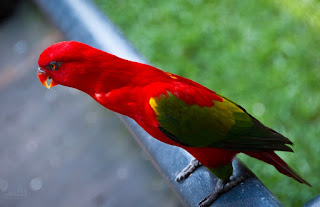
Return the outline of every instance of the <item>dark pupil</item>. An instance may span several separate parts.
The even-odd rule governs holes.
[[[52,64],[50,65],[51,69],[55,69],[56,67],[56,65],[54,64]]]

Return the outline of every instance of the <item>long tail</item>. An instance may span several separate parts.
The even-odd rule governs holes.
[[[245,154],[265,162],[269,164],[274,166],[279,172],[283,174],[293,178],[298,181],[298,182],[303,183],[311,187],[311,184],[310,184],[302,178],[289,167],[279,156],[274,153],[274,151],[268,151],[264,152],[245,152]]]

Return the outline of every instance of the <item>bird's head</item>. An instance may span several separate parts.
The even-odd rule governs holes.
[[[37,73],[41,83],[47,88],[49,89],[54,86],[59,84],[80,89],[85,84],[97,77],[99,72],[96,68],[100,61],[99,60],[103,59],[106,53],[90,46],[79,42],[71,41],[64,41],[52,45],[43,51],[39,58],[38,63],[38,69]]]
[[[56,85],[62,85],[78,89],[90,95],[97,93],[108,92],[112,90],[127,86],[131,83],[131,85],[138,84],[143,84],[141,76],[155,77],[155,71],[159,72],[150,66],[126,60],[111,54],[82,43],[73,41],[63,41],[52,45],[45,49],[41,54],[38,61],[38,76],[42,84],[49,89]],[[132,77],[138,77],[135,79]]]

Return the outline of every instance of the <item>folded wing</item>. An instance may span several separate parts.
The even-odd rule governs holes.
[[[189,90],[178,91],[179,87],[174,90],[150,99],[151,106],[156,113],[156,117],[159,123],[159,129],[172,140],[185,146],[196,147],[214,147],[242,151],[267,151],[272,150],[293,151],[287,144],[293,145],[291,141],[285,137],[271,129],[265,126],[249,114],[241,107],[233,102],[220,95],[221,99],[210,100],[212,103],[204,105],[203,103],[197,105],[197,99],[209,92],[207,91]]]

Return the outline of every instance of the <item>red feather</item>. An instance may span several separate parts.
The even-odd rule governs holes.
[[[201,148],[187,147],[183,146],[169,138],[159,130],[155,112],[150,105],[148,100],[152,97],[157,97],[162,94],[165,95],[170,92],[190,105],[196,104],[202,107],[206,106],[209,107],[214,105],[213,100],[220,101],[224,100],[219,95],[207,88],[191,80],[172,74],[164,72],[154,67],[148,65],[126,60],[78,42],[70,41],[55,44],[47,48],[40,56],[38,63],[42,70],[57,83],[63,85],[79,89],[88,94],[101,104],[107,108],[114,111],[133,118],[139,125],[155,138],[165,143],[182,147],[189,152],[203,164],[208,167],[213,168],[225,165],[231,163],[238,151],[214,148]],[[276,167],[278,171],[303,183],[309,184],[291,170],[285,162],[272,151],[266,152],[243,152],[248,155],[263,161]],[[61,67],[56,71],[48,70],[47,65],[52,61],[62,62]]]

